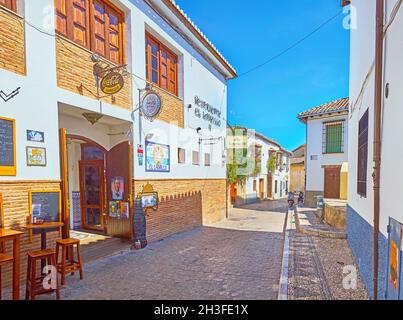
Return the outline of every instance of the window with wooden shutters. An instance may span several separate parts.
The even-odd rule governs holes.
[[[56,29],[57,33],[62,35],[82,46],[96,53],[117,64],[123,63],[123,14],[104,1],[98,0],[55,0],[56,14]]]
[[[176,55],[171,51],[163,45],[156,39],[147,33],[146,38],[146,75],[148,81],[155,84],[161,88],[173,94],[177,95],[178,90],[177,87],[177,81],[178,59]]]
[[[345,125],[344,121],[337,121],[335,122],[323,123],[323,154],[340,153],[344,153],[344,125]]]
[[[359,123],[358,147],[357,178],[357,193],[363,197],[367,197],[367,177],[368,155],[368,133],[369,113],[368,109],[361,119]]]
[[[2,6],[6,8],[15,12],[17,11],[16,0],[0,0],[0,6]]]

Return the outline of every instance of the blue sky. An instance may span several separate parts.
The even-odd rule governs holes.
[[[299,112],[335,99],[348,96],[349,76],[349,31],[343,28],[342,20],[345,16],[341,15],[300,45],[273,62],[258,70],[243,77],[230,81],[228,97],[229,124],[246,126],[274,139],[290,150],[305,142],[305,126],[295,118]],[[179,5],[210,39],[240,74],[265,61],[299,40],[341,10],[339,0],[312,1],[308,0],[290,0],[286,1],[270,0],[175,0]]]

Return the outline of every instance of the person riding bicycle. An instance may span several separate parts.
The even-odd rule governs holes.
[[[302,191],[299,193],[298,200],[298,204],[303,204],[304,202],[304,194]]]
[[[293,207],[294,203],[295,199],[294,201],[294,194],[293,192],[289,192],[288,195],[288,203],[290,208]]]

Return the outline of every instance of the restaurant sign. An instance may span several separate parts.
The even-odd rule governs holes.
[[[162,107],[162,102],[160,96],[156,93],[151,91],[145,95],[142,101],[141,106],[142,115],[147,118],[151,120],[158,116],[158,115],[161,111]]]
[[[221,127],[221,111],[213,107],[213,106],[202,100],[198,97],[196,95],[195,100],[195,106],[196,104],[195,112],[195,116],[209,123],[210,126],[213,125],[217,127]]]
[[[103,93],[110,95],[116,94],[122,90],[124,86],[124,79],[122,75],[120,73],[116,72],[110,72],[101,80],[100,87]]]

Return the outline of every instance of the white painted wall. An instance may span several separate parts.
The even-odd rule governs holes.
[[[401,31],[403,27],[403,12],[402,7],[394,22],[389,29],[385,41],[384,83],[390,83],[390,94],[388,99],[384,98],[383,105],[382,150],[381,178],[380,227],[381,232],[387,237],[388,217],[392,217],[403,223],[403,214],[396,205],[401,197],[401,189],[397,183],[403,180],[403,168],[399,161],[403,156],[403,147],[399,133],[403,116],[403,110],[401,106],[403,102],[403,92],[400,88],[402,82],[403,66],[401,55],[403,48],[403,43],[401,39]],[[369,224],[373,225],[373,185],[372,174],[373,144],[374,72],[372,72],[362,98],[351,116],[350,124],[349,147],[350,160],[349,173],[349,205],[363,217]],[[375,2],[360,0],[353,0],[352,4],[357,10],[357,28],[351,31],[351,50],[350,93],[352,104],[357,100],[364,79],[374,59],[375,51]],[[358,123],[362,116],[369,107],[369,129],[367,198],[361,198],[357,193],[356,183],[357,179],[357,169]],[[387,0],[386,5],[386,21],[388,21],[392,10],[397,0]]]
[[[306,191],[324,191],[324,170],[322,166],[327,165],[342,165],[343,163],[348,161],[348,116],[332,116],[330,117],[323,117],[318,119],[308,120],[307,127],[307,147],[306,152],[307,156],[306,167]],[[340,154],[323,154],[323,122],[338,121],[340,120],[345,120],[344,145],[344,153]],[[313,156],[317,157],[317,160],[311,160],[312,155]]]
[[[261,174],[257,177],[249,177],[246,182],[246,195],[250,197],[251,196],[256,195],[256,197],[259,197],[259,182],[262,178],[264,181],[264,198],[267,198],[268,192],[268,174],[267,163],[269,158],[269,154],[270,150],[280,151],[280,149],[278,146],[258,137],[251,133],[248,138],[248,146],[258,145],[262,146],[262,151]],[[290,181],[289,176],[290,172],[286,170],[279,171],[281,170],[276,169],[273,175],[272,182],[272,189],[273,199],[279,199],[287,197],[286,190],[286,183]],[[288,155],[284,154],[283,155],[282,161],[285,166],[287,163]],[[253,191],[253,181],[256,181],[256,191]],[[277,193],[275,191],[275,181],[277,181],[278,185]],[[283,191],[281,195],[280,188],[280,184],[283,183]]]
[[[185,130],[159,121],[151,122],[144,120],[142,138],[139,137],[139,115],[135,114],[133,141],[135,151],[138,143],[145,144],[145,134],[157,132],[152,141],[171,145],[171,161],[172,169],[170,173],[145,173],[145,167],[138,166],[136,153],[134,157],[135,163],[135,179],[226,179],[226,167],[223,159],[226,131],[227,89],[226,80],[187,42],[142,0],[130,0],[112,1],[126,12],[128,60],[128,68],[137,76],[132,78],[133,84],[133,105],[137,107],[138,101],[138,89],[144,88],[145,68],[145,30],[152,30],[180,56],[181,64],[180,74],[182,79],[180,94],[185,106]],[[27,25],[26,30],[27,76],[22,76],[0,69],[0,89],[8,93],[21,86],[21,93],[8,103],[0,102],[0,116],[16,119],[17,135],[17,177],[0,177],[0,181],[9,180],[55,180],[60,179],[59,149],[58,134],[59,125],[68,127],[71,133],[87,135],[108,149],[118,142],[119,138],[107,138],[106,134],[114,128],[105,128],[101,130],[102,125],[96,125],[96,130],[82,119],[59,116],[58,106],[62,104],[95,112],[101,112],[99,101],[58,88],[56,82],[56,62],[54,28],[54,19],[53,0],[43,0],[29,1],[25,0],[23,11],[28,22],[49,34],[44,34]],[[211,133],[207,128],[207,123],[195,117],[193,107],[189,112],[186,106],[194,103],[195,95],[222,111],[221,126],[216,128]],[[47,167],[26,167],[25,148],[28,144],[47,147]],[[104,103],[101,110],[104,115],[131,122],[131,111]],[[199,150],[199,137],[206,138],[217,138],[215,146],[200,145],[201,166],[192,166],[191,161],[192,150]],[[45,144],[38,144],[26,142],[26,128],[45,132]],[[187,148],[187,164],[177,165],[177,146]],[[204,156],[206,152],[211,153],[211,167],[204,167]],[[201,136],[196,133],[197,126],[203,129]]]

